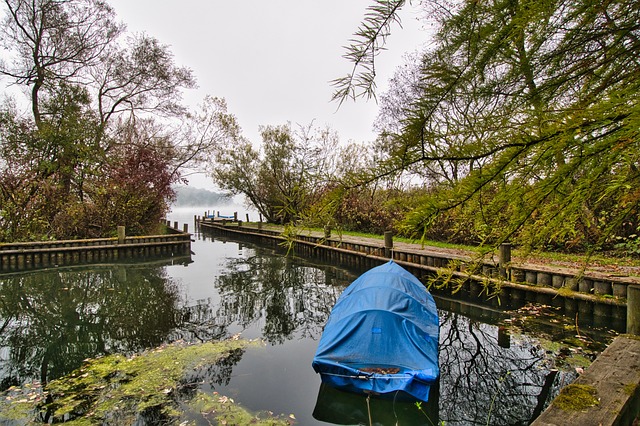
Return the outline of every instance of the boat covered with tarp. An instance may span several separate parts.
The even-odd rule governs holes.
[[[438,353],[439,319],[435,303],[432,296],[417,278],[392,260],[364,273],[346,288],[338,299],[332,310],[319,343],[312,365],[315,371],[321,375],[322,382],[339,389],[360,393],[398,397],[398,395],[428,402],[430,388],[439,378]]]

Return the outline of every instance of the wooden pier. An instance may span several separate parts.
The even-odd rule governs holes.
[[[197,225],[231,237],[243,235],[258,240],[272,240],[293,243],[296,253],[305,253],[324,258],[366,267],[375,266],[391,258],[420,274],[437,274],[447,270],[455,277],[493,283],[500,287],[539,293],[547,296],[611,306],[625,306],[629,287],[640,285],[640,278],[612,275],[596,271],[554,267],[537,264],[518,263],[500,256],[478,259],[471,254],[460,250],[442,249],[415,244],[395,242],[388,238],[384,240],[346,236],[337,237],[318,232],[301,232],[293,238],[282,236],[282,229],[266,228],[259,223],[249,225],[239,222],[232,224],[225,224],[215,221],[196,218]]]
[[[112,262],[163,257],[190,256],[191,250],[191,235],[184,231],[180,231],[175,228],[167,227],[167,235],[162,235],[125,237],[123,233],[118,237],[111,238],[17,243],[0,244],[0,273],[13,272],[52,267]]]
[[[637,424],[640,411],[640,339],[627,336],[618,336],[606,349],[574,382],[563,389],[557,399],[533,422],[531,426],[563,426],[567,425],[594,426],[629,426]]]

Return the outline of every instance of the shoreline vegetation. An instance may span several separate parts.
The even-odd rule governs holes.
[[[535,251],[535,252],[514,248],[512,252],[513,260],[517,262],[524,262],[534,264],[542,264],[552,267],[572,268],[583,270],[592,270],[621,276],[640,277],[640,258],[629,256],[623,257],[601,253],[587,254]],[[429,240],[412,239],[400,236],[393,236],[395,242],[420,245],[430,249],[454,252],[473,256],[483,255],[483,248],[468,245],[447,243]],[[346,236],[384,240],[384,235],[348,231],[334,230],[333,235],[339,238]],[[295,228],[296,233],[302,234],[312,232],[317,233],[325,232],[320,228],[304,228]],[[282,231],[286,228],[280,225],[262,223],[263,228]],[[247,226],[258,226],[258,222],[249,222]]]

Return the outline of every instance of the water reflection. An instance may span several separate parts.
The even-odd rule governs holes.
[[[305,265],[288,257],[264,256],[255,253],[246,259],[232,259],[227,264],[227,272],[215,281],[222,300],[217,312],[217,318],[224,318],[226,323],[236,323],[247,329],[253,324],[262,323],[261,336],[271,344],[281,344],[292,337],[297,331],[297,338],[314,338],[319,335],[331,308],[343,287],[334,285],[325,270]]]
[[[0,277],[0,345],[2,349],[2,382],[4,387],[32,378],[37,378],[44,383],[51,379],[68,373],[79,365],[86,358],[110,352],[129,353],[161,344],[165,337],[176,325],[177,288],[167,276],[162,268],[139,268],[123,266],[87,270],[53,270]]]
[[[557,383],[548,384],[546,378],[551,373],[546,351],[527,338],[512,341],[507,345],[501,340],[499,327],[486,324],[479,323],[461,315],[450,312],[441,312],[442,325],[441,330],[440,363],[441,370],[440,395],[440,410],[447,424],[497,424],[506,425],[529,424],[537,410],[538,406],[546,406],[549,393],[545,391],[545,383],[557,390]],[[575,378],[575,372],[554,372],[559,381],[569,382]]]
[[[443,420],[447,425],[528,424],[563,386],[577,375],[571,367],[559,362],[556,356],[561,349],[550,350],[541,337],[568,351],[564,334],[514,326],[505,308],[474,306],[437,297],[441,323],[440,356],[441,376],[439,389],[421,409],[412,404],[390,406],[378,401],[369,405],[360,397],[318,389],[319,379],[311,368],[311,360],[328,314],[344,287],[362,272],[287,256],[279,249],[197,235],[195,261],[184,268],[157,264],[117,265],[84,269],[62,269],[0,276],[0,374],[3,388],[36,378],[45,382],[74,370],[84,359],[107,353],[133,353],[176,340],[205,341],[241,332],[246,337],[261,337],[269,343],[266,348],[239,351],[221,363],[195,371],[184,383],[198,383],[203,390],[217,390],[234,398],[248,409],[294,413],[300,424],[358,424],[367,407],[376,415],[375,424],[401,424],[436,424]],[[608,335],[594,336],[604,346]],[[537,320],[548,325],[544,313],[539,313]],[[338,407],[346,412],[336,417]],[[560,323],[555,330],[567,330]]]
[[[385,399],[364,396],[337,390],[322,383],[319,390],[312,417],[320,421],[332,424],[345,425],[392,425],[431,426],[439,424],[438,415],[438,395],[437,384],[433,386],[429,398],[429,402],[416,404],[412,402],[394,400],[393,398]]]

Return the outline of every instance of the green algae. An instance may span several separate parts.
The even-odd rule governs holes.
[[[189,388],[189,384],[184,383],[186,375],[200,368],[215,364],[257,343],[239,339],[230,339],[225,341],[190,344],[180,342],[164,346],[130,357],[111,355],[85,361],[84,365],[65,377],[52,381],[43,389],[38,386],[29,385],[11,388],[0,401],[0,423],[7,421],[17,425],[27,425],[45,422],[63,422],[76,426],[100,424],[133,424],[140,415],[147,415],[161,419],[163,424],[179,424],[178,420],[185,416],[182,408],[194,405],[199,413],[208,413],[209,417],[220,417],[223,421],[219,424],[236,424],[233,419],[248,419],[250,424],[290,424],[283,420],[272,418],[256,423],[258,418],[234,404],[232,400],[218,395],[208,396],[202,392],[183,392],[184,388]],[[185,394],[190,395],[185,402]]]
[[[599,401],[597,398],[597,391],[595,387],[587,385],[570,384],[563,388],[560,393],[553,402],[553,405],[565,411],[578,411],[595,406],[599,405]]]
[[[291,415],[286,419],[275,417],[269,412],[265,413],[253,414],[234,403],[232,399],[217,393],[209,394],[202,392],[198,392],[194,398],[189,402],[189,408],[197,413],[210,423],[215,423],[225,425],[247,425],[270,426],[290,425],[295,416]]]

